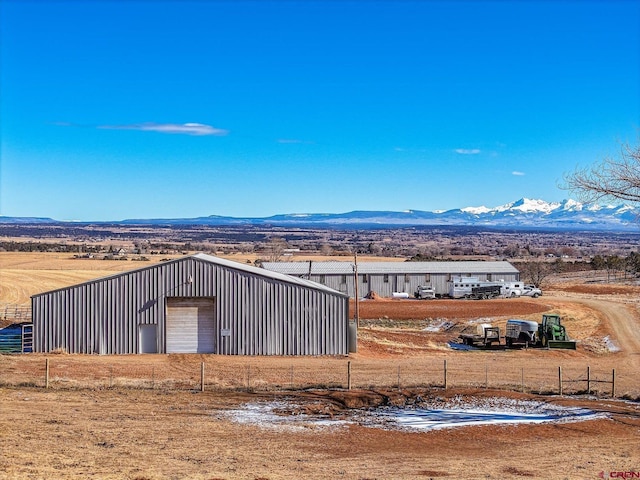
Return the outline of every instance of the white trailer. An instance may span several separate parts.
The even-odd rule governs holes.
[[[453,277],[450,282],[449,289],[449,298],[483,298],[479,296],[492,287],[502,288],[503,283],[493,282],[481,281],[476,277]]]
[[[505,341],[507,347],[517,344],[528,346],[537,344],[538,326],[538,322],[533,321],[514,319],[509,319],[506,324]]]
[[[524,294],[524,290],[525,286],[523,282],[503,282],[501,288],[501,293],[503,297],[507,298],[511,298],[518,297]]]

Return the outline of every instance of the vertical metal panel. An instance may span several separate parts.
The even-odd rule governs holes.
[[[439,272],[435,273],[425,272],[418,274],[412,273],[408,275],[409,281],[405,283],[405,274],[401,273],[395,274],[389,273],[389,282],[384,282],[384,274],[372,273],[366,274],[368,281],[364,282],[364,274],[359,272],[358,279],[359,294],[364,297],[370,292],[374,291],[379,295],[390,298],[394,292],[406,292],[413,295],[418,285],[431,284],[438,295],[446,295],[449,291],[448,278],[456,275]],[[341,282],[344,274],[325,273],[321,274],[314,273],[310,277],[307,273],[301,276],[317,283],[322,283],[328,287],[346,294],[353,298],[355,296],[354,279],[353,275],[347,275],[346,284]],[[519,272],[507,273],[492,274],[494,279],[498,277],[506,282],[521,280]],[[467,275],[477,277],[481,280],[486,280],[491,272],[476,272]],[[427,281],[425,277],[428,273],[431,280]]]

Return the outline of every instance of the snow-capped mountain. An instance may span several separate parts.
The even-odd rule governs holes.
[[[300,213],[284,214],[258,218],[244,218],[213,215],[205,217],[173,219],[134,219],[111,223],[134,224],[199,225],[263,225],[295,227],[327,227],[360,228],[418,226],[477,226],[501,228],[533,228],[567,230],[635,231],[640,233],[640,208],[624,205],[606,205],[584,204],[570,199],[559,202],[549,202],[539,199],[522,198],[516,201],[495,207],[482,206],[433,211],[407,210],[399,212],[393,211],[355,211],[337,214],[321,213]],[[0,217],[0,223],[19,223],[29,220],[12,218],[9,222]]]
[[[177,223],[220,225],[271,225],[313,227],[349,227],[358,228],[444,225],[453,226],[476,226],[518,228],[535,228],[573,230],[640,230],[640,209],[622,205],[617,206],[585,205],[574,200],[565,200],[561,202],[549,202],[539,199],[522,198],[513,202],[490,208],[485,206],[469,207],[449,210],[427,211],[414,210],[394,211],[355,211],[337,214],[321,213],[300,213],[284,214],[260,218],[245,218],[214,216],[189,219],[159,220],[125,220],[127,224],[142,223]]]
[[[442,213],[442,220],[455,222],[457,220],[466,225],[488,225],[511,227],[570,229],[609,230],[626,230],[635,229],[640,231],[640,210],[627,205],[607,206],[592,204],[586,205],[570,199],[559,202],[547,202],[543,200],[522,198],[514,202],[492,208],[482,207],[468,207],[457,210],[450,210]]]

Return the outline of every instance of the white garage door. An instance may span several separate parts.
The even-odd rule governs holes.
[[[166,353],[215,353],[215,302],[213,298],[167,298],[166,313]]]

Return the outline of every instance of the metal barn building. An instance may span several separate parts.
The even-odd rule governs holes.
[[[412,295],[418,285],[432,285],[437,295],[446,295],[449,291],[449,283],[453,277],[476,277],[482,281],[501,281],[510,282],[519,280],[519,271],[507,261],[446,261],[442,262],[358,262],[358,294],[363,297],[372,291],[383,297],[391,297],[394,292],[405,292]],[[266,262],[262,264],[263,268],[272,271],[312,280],[355,298],[354,277],[354,263],[337,261],[317,262],[299,262]]]
[[[41,352],[63,349],[70,353],[101,354],[167,353],[208,353],[234,355],[348,355],[349,341],[348,297],[342,293],[313,282],[203,254],[190,256],[32,296],[32,313],[34,329],[34,351]]]

